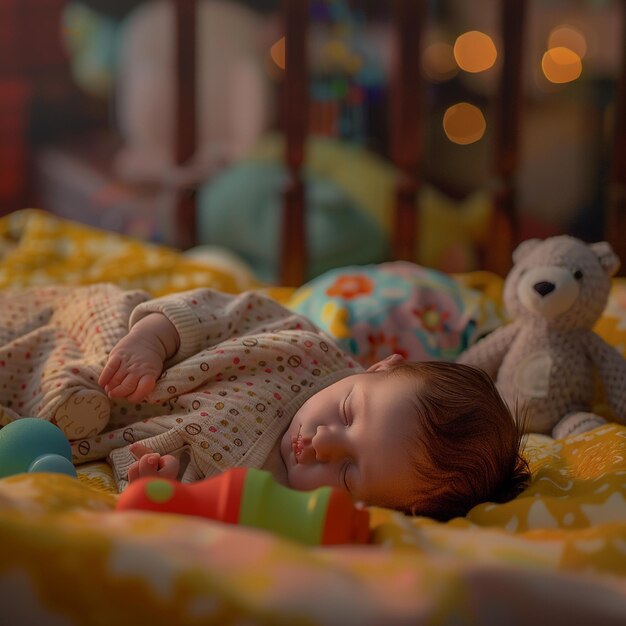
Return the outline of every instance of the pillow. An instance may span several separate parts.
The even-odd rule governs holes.
[[[287,305],[295,311],[308,317],[365,367],[393,353],[398,353],[412,361],[435,360],[454,360],[467,347],[503,323],[503,315],[497,303],[479,291],[465,287],[449,275],[411,263],[399,261],[374,265],[348,267],[332,270],[313,280],[294,292]]]

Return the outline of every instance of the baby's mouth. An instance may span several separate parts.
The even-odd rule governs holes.
[[[299,426],[298,435],[292,436],[291,447],[295,457],[296,463],[298,463],[304,449],[305,445],[305,439],[301,434],[301,430],[302,426]]]

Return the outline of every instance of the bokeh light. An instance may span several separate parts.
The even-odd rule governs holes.
[[[582,72],[582,62],[580,56],[571,49],[561,46],[549,49],[543,56],[541,65],[544,75],[550,82],[560,84],[570,82],[579,78]]]
[[[469,31],[459,36],[454,45],[454,56],[459,67],[464,70],[471,73],[476,73],[484,71],[490,68],[495,64],[497,57],[497,49],[491,37],[486,34],[479,31]]]
[[[486,129],[486,122],[483,114],[479,108],[466,102],[462,102],[449,107],[446,111],[443,117],[443,128],[445,133],[449,140],[457,144],[466,145],[473,143],[481,139]]]
[[[284,70],[286,65],[285,60],[285,37],[283,37],[280,39],[271,46],[270,53],[271,58],[276,66],[282,70]]]
[[[565,24],[557,27],[552,30],[548,37],[548,48],[564,47],[576,53],[581,59],[585,57],[587,50],[587,42],[585,37],[581,31],[570,25]]]
[[[450,44],[443,42],[436,42],[427,46],[423,51],[421,65],[423,74],[427,79],[437,82],[442,82],[453,78],[458,72],[458,67],[455,60],[453,48]]]

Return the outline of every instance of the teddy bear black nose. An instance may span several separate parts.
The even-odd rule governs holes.
[[[533,287],[542,297],[548,294],[554,290],[555,286],[552,282],[542,281],[533,285]]]

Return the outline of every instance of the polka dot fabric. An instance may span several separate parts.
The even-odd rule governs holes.
[[[203,476],[210,476],[235,466],[261,467],[300,406],[316,392],[338,380],[359,370],[358,365],[326,338],[311,330],[289,329],[291,325],[300,326],[297,315],[285,319],[285,329],[250,334],[226,340],[168,368],[147,401],[169,408],[169,415],[141,421],[123,430],[123,436],[129,439],[144,439],[144,443],[161,454],[172,454],[187,446],[191,457],[182,481],[191,481]],[[128,467],[135,461],[126,448],[113,450],[110,456],[118,482],[123,488]]]
[[[126,485],[128,468],[135,460],[128,450],[128,444],[141,440],[160,454],[188,452],[189,460],[182,480],[191,481],[237,466],[261,467],[300,406],[314,393],[361,368],[308,320],[293,313],[268,297],[251,292],[233,296],[206,288],[150,300],[145,292],[126,292],[111,284],[80,287],[48,287],[0,292],[0,327],[7,328],[0,352],[0,399],[5,409],[1,417],[5,423],[23,416],[37,416],[59,424],[72,441],[73,461],[79,463],[106,458],[109,453],[120,489]],[[109,351],[134,323],[151,312],[163,312],[176,327],[180,337],[180,350],[171,358],[151,395],[143,402],[135,405],[124,400],[110,402],[96,383]]]
[[[181,341],[179,350],[167,364],[167,368],[147,402],[167,410],[167,415],[145,420],[122,429],[125,441],[143,439],[144,443],[161,454],[172,454],[186,447],[191,458],[182,479],[188,481],[215,474],[234,466],[261,467],[300,406],[317,391],[361,368],[305,318],[292,313],[269,298],[250,292],[235,297],[210,290],[197,290],[187,293],[149,301],[136,308],[131,317],[131,324],[150,312],[163,312],[177,328]],[[135,461],[126,448],[112,450],[110,457],[120,488],[124,488],[128,467]],[[119,430],[106,436],[119,437]]]

